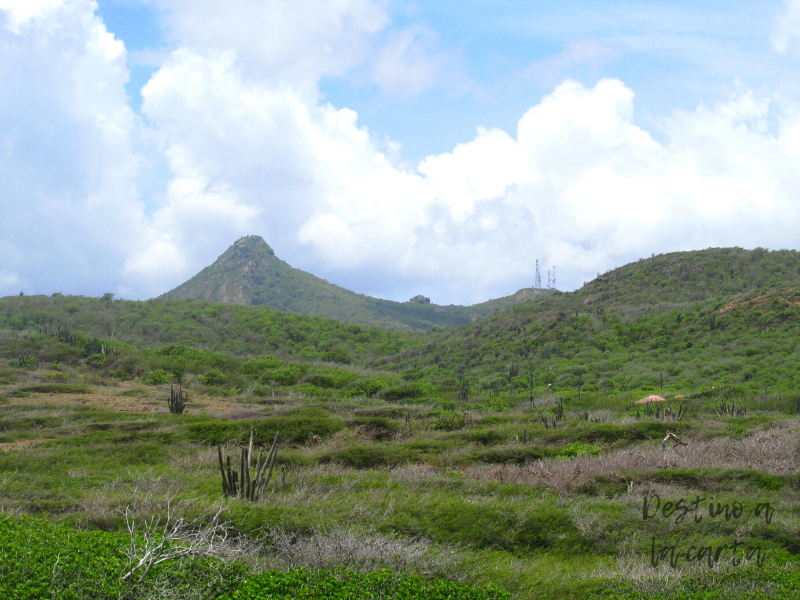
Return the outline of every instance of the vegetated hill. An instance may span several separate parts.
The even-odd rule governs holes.
[[[66,327],[71,333],[107,340],[121,341],[141,349],[180,344],[227,353],[236,356],[254,356],[270,354],[296,360],[363,364],[392,353],[403,346],[406,334],[373,327],[369,328],[325,318],[291,314],[267,307],[228,305],[200,300],[176,300],[167,302],[160,300],[137,301],[115,300],[56,294],[52,296],[12,296],[0,298],[0,329],[12,330],[17,337],[29,335],[44,329],[51,331]]]
[[[713,248],[697,251],[674,252],[636,261],[608,272],[587,283],[573,295],[587,306],[618,307],[681,303],[735,295],[767,286],[783,285],[800,277],[800,253],[794,250],[771,251],[761,248],[748,250],[737,248]]]
[[[479,322],[448,331],[437,331],[415,341],[410,339],[404,350],[373,363],[411,377],[423,377],[439,385],[458,387],[466,383],[474,388],[527,388],[533,375],[535,388],[551,384],[554,390],[575,392],[580,384],[584,391],[654,390],[663,380],[667,389],[689,391],[705,386],[738,385],[753,391],[776,385],[787,391],[800,382],[800,258],[795,251],[712,249],[703,251],[675,253],[643,260],[612,271],[572,293],[558,293],[534,303],[525,302],[494,314]]]
[[[513,295],[470,306],[439,306],[420,295],[412,301],[402,303],[374,298],[348,290],[296,268],[277,258],[268,244],[260,236],[247,236],[239,239],[211,265],[186,282],[160,297],[164,299],[200,299],[226,304],[268,306],[289,313],[327,317],[347,322],[403,330],[425,329],[434,326],[454,326],[480,319],[494,311],[525,300],[547,295],[551,290],[524,288]]]
[[[621,268],[573,293],[560,293],[510,306],[479,321],[447,330],[435,327],[423,332],[395,332],[317,317],[294,315],[266,307],[227,305],[197,300],[130,302],[68,296],[14,296],[0,299],[0,327],[10,336],[6,359],[38,351],[21,342],[43,325],[67,324],[75,332],[107,339],[121,339],[141,349],[179,343],[238,356],[276,355],[288,360],[338,362],[394,374],[408,382],[425,380],[446,394],[468,386],[471,394],[480,390],[527,389],[533,375],[533,387],[571,395],[580,385],[583,392],[649,391],[661,386],[662,375],[666,390],[686,392],[712,386],[740,386],[750,394],[765,387],[793,392],[800,379],[800,288],[795,252],[709,250],[656,257]],[[682,257],[697,267],[684,299],[651,275],[644,286],[638,273],[657,273],[660,263],[682,272]],[[732,271],[723,258],[729,255],[761,277],[752,281],[764,286],[744,292],[728,292],[749,279],[721,276]],[[619,296],[602,297],[606,278],[619,290]],[[649,305],[646,298],[661,300]]]

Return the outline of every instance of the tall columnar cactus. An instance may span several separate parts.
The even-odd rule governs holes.
[[[171,394],[168,403],[170,412],[174,414],[181,414],[185,411],[186,402],[188,399],[188,394],[182,390],[182,388],[179,384],[179,389],[176,393],[173,386],[171,386]]]
[[[223,496],[255,501],[259,499],[269,483],[276,461],[279,432],[275,434],[272,446],[266,460],[262,461],[262,453],[260,449],[254,470],[251,474],[254,434],[254,430],[252,427],[249,446],[241,449],[240,458],[240,473],[231,470],[231,458],[227,457],[227,469],[223,459],[221,446],[218,446],[218,457],[222,480]]]

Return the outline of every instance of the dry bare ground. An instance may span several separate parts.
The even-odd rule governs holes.
[[[104,393],[72,394],[34,393],[25,398],[8,397],[8,403],[14,405],[22,405],[39,406],[44,405],[67,406],[90,406],[120,412],[129,412],[155,414],[169,412],[167,400],[169,396],[169,385],[163,390],[159,388],[157,397],[153,397],[151,393],[143,391],[141,396],[133,396]],[[214,414],[230,411],[236,407],[237,403],[227,399],[223,399],[207,396],[190,396],[186,413],[209,413]]]

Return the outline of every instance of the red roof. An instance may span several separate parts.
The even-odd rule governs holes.
[[[635,402],[638,404],[654,402],[660,402],[665,400],[666,399],[662,397],[657,395],[652,395]]]

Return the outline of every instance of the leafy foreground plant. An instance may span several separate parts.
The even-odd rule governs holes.
[[[47,598],[61,600],[127,598],[207,598],[234,591],[247,570],[245,565],[212,556],[206,540],[200,532],[178,521],[164,528],[166,536],[154,535],[152,528],[144,536],[132,527],[133,535],[95,531],[83,531],[26,516],[12,516],[0,512],[0,597],[21,600]],[[205,537],[219,538],[219,530],[212,526]],[[218,539],[215,551],[222,550]]]
[[[508,598],[507,592],[493,587],[479,589],[447,581],[427,581],[418,576],[398,575],[387,569],[365,574],[338,569],[333,571],[296,569],[286,572],[268,571],[246,577],[249,567],[233,560],[247,550],[239,539],[233,545],[217,511],[209,524],[169,518],[159,527],[152,521],[137,523],[133,515],[128,515],[129,534],[79,530],[27,516],[16,516],[0,513],[0,597],[21,600],[48,598],[55,600],[92,600],[160,598],[243,600],[274,598],[338,599],[385,598],[405,599],[420,598],[463,600],[500,600]]]
[[[295,598],[329,600],[373,599],[414,600],[424,598],[428,600],[500,600],[509,598],[508,593],[496,587],[490,587],[483,589],[471,588],[465,585],[447,581],[427,581],[418,576],[398,575],[387,569],[364,574],[344,570],[326,571],[316,571],[299,568],[285,573],[275,572],[266,572],[245,580],[237,591],[230,595],[221,596],[220,600],[253,600],[279,598]]]

